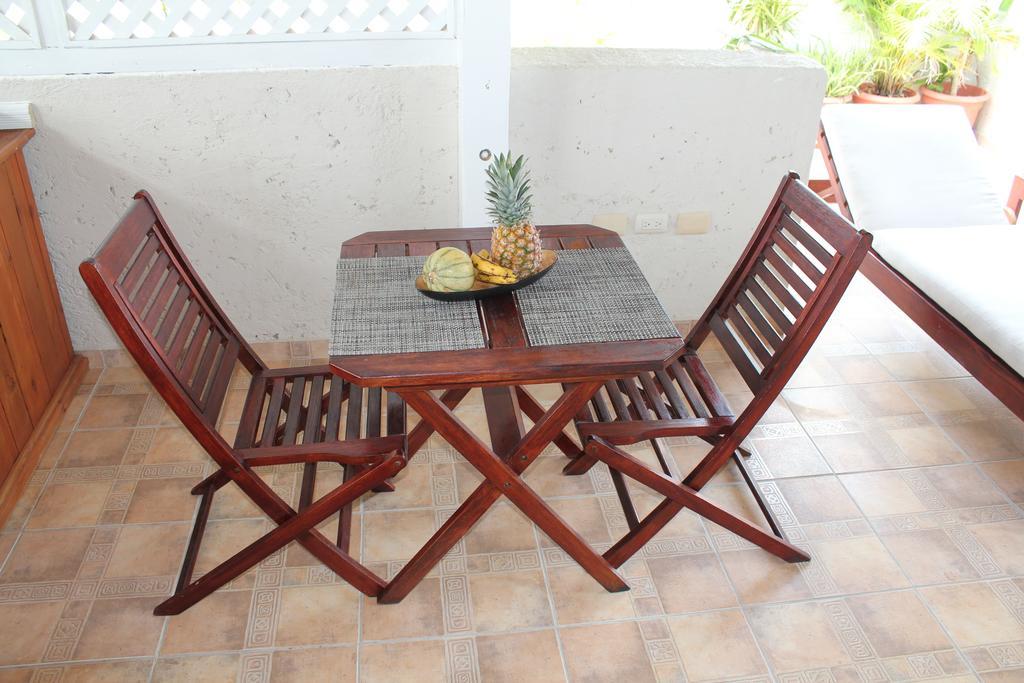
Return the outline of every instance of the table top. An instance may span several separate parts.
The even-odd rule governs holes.
[[[384,353],[332,353],[330,361],[334,373],[366,386],[410,388],[570,382],[622,376],[663,367],[683,350],[683,343],[616,233],[591,225],[539,226],[544,248],[559,250],[601,250],[601,255],[563,254],[565,263],[605,261],[626,273],[618,279],[634,282],[641,296],[622,309],[638,323],[627,330],[621,321],[613,321],[596,331],[589,326],[574,337],[567,337],[562,325],[550,325],[546,332],[536,321],[559,312],[552,305],[561,291],[576,301],[568,269],[559,283],[554,272],[519,293],[521,300],[510,294],[465,303],[466,311],[456,307],[443,311],[446,319],[467,328],[465,334],[451,334],[452,325],[443,328],[449,333],[442,346],[423,346],[421,341],[388,340]],[[384,258],[387,269],[419,261],[394,257],[425,256],[442,246],[454,246],[470,252],[489,247],[491,228],[385,231],[364,233],[342,244],[339,283],[343,282],[345,268],[356,266],[347,259],[360,259],[358,266],[383,282],[370,258]],[[361,312],[350,302],[341,308],[336,302],[337,329],[344,333],[346,323],[358,325]],[[419,299],[408,299],[393,291],[381,291],[381,296],[404,311],[429,300],[414,292]],[[420,331],[424,337],[434,340],[439,330]],[[349,349],[340,339],[334,351]],[[404,333],[393,324],[388,328],[400,336]],[[586,314],[586,304],[574,313],[578,316]],[[396,351],[409,348],[428,348],[433,350]],[[549,278],[548,291],[541,288]],[[631,335],[651,338],[628,339]]]

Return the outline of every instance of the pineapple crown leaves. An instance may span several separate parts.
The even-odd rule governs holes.
[[[516,225],[530,221],[532,210],[532,196],[529,185],[530,181],[529,173],[525,168],[525,157],[521,155],[513,161],[512,153],[500,153],[485,170],[488,177],[486,194],[490,207],[487,214],[500,225]]]

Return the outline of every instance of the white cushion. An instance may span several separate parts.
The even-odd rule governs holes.
[[[1003,207],[1004,199],[993,185],[987,163],[961,107],[940,105],[858,105],[824,106],[821,117],[840,181],[856,225],[871,232],[896,228],[952,227],[970,225],[996,225],[1006,223]]]
[[[1024,226],[1006,224],[938,229],[925,228],[881,231],[874,233],[873,248],[884,260],[919,288],[1020,374],[1024,375],[1024,278],[1021,271],[1020,255],[1024,252]]]

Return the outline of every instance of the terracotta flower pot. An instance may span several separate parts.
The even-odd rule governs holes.
[[[900,97],[895,97],[883,96],[875,94],[866,89],[867,86],[863,86],[852,95],[853,103],[868,104],[915,104],[921,101],[921,94],[916,90],[909,88],[904,91],[904,95]]]
[[[922,88],[920,92],[923,104],[950,104],[962,106],[972,126],[973,127],[981,110],[987,101],[991,98],[991,94],[983,88],[972,85],[962,85],[955,96],[948,93],[952,84],[946,82],[941,93],[928,87]]]

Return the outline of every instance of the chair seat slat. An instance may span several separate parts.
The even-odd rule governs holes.
[[[332,374],[325,425],[325,440],[333,441],[338,439],[341,416],[342,405],[345,387],[344,379]]]
[[[267,447],[275,445],[276,436],[282,408],[285,390],[286,378],[282,377],[276,377],[271,380],[271,394],[263,427],[260,447]]]
[[[683,360],[687,373],[692,380],[695,387],[704,401],[710,408],[714,416],[728,416],[734,414],[719,387],[697,355],[686,355]]]
[[[303,428],[303,444],[321,442],[321,427],[324,403],[324,389],[325,375],[317,375],[311,380],[306,418]]]
[[[281,445],[295,445],[300,422],[303,416],[303,406],[305,394],[306,376],[299,375],[293,379],[288,403],[283,434],[280,441]]]
[[[672,415],[670,414],[665,402],[662,398],[662,394],[656,386],[650,374],[645,372],[638,375],[646,397],[648,406],[653,408],[658,418],[663,419],[672,419]]]
[[[366,433],[366,437],[378,437],[381,433],[381,401],[382,395],[380,387],[371,387],[367,390]]]
[[[676,386],[665,370],[656,370],[655,376],[662,392],[663,392],[672,408],[675,413],[674,417],[682,419],[687,418],[692,416],[686,407],[685,403]]]
[[[359,439],[361,431],[362,409],[363,396],[364,391],[362,387],[353,384],[349,384],[348,408],[346,417],[345,440]]]

